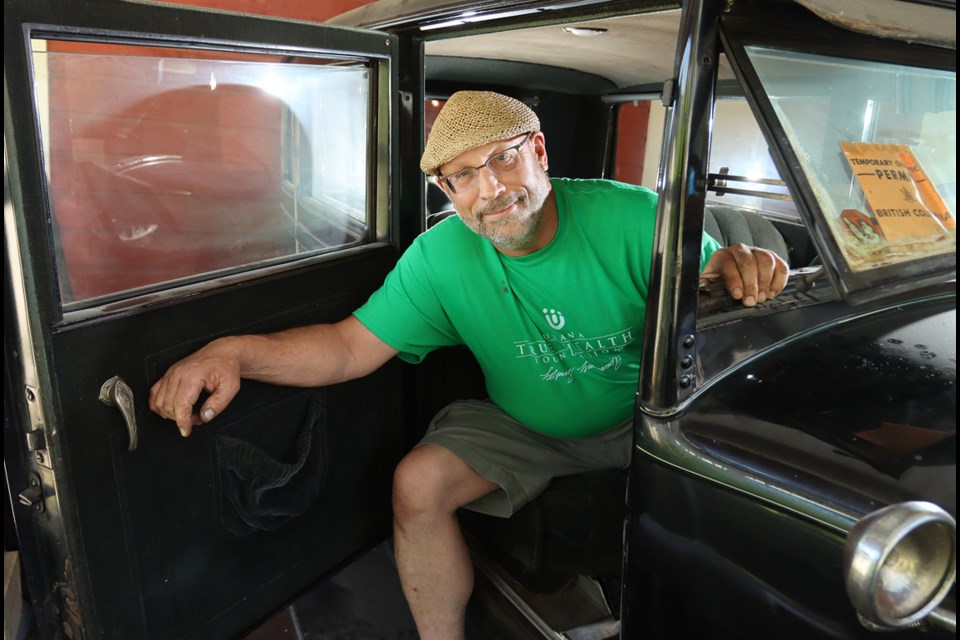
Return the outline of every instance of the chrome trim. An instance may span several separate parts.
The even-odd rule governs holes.
[[[7,141],[4,134],[4,178],[5,186],[4,219],[6,254],[8,261],[6,267],[7,275],[11,283],[13,301],[16,312],[15,321],[19,338],[24,380],[25,385],[39,388],[38,368],[35,354],[32,347],[33,339],[28,313],[26,289],[20,245],[22,240],[18,231],[9,183],[9,167]]]
[[[128,311],[141,307],[150,307],[160,304],[170,303],[180,299],[193,297],[206,292],[241,283],[271,276],[313,265],[333,261],[389,246],[385,243],[377,242],[335,250],[310,257],[286,261],[282,264],[259,268],[183,285],[158,291],[150,291],[117,300],[110,300],[93,306],[79,309],[64,309],[63,324],[72,324]]]
[[[752,196],[770,199],[786,201],[793,201],[793,197],[789,194],[782,194],[757,190],[732,188],[726,187],[716,187],[712,185],[707,188],[710,191],[716,192],[718,196],[729,194],[736,195]]]
[[[909,628],[937,612],[933,622],[945,625],[955,631],[955,612],[937,609],[954,585],[956,574],[956,520],[938,505],[923,501],[908,501],[892,504],[872,512],[857,522],[847,537],[844,548],[844,574],[847,593],[865,626],[885,630]]]
[[[427,26],[427,30],[459,25],[468,22],[483,22],[515,16],[539,14],[543,12],[605,4],[609,0],[563,0],[559,1],[533,0],[510,1],[506,0],[479,0],[455,3],[424,0],[406,1],[405,10],[397,12],[397,5],[373,3],[359,7],[329,20],[330,24],[381,30]]]
[[[133,391],[125,381],[118,376],[114,376],[103,383],[99,395],[99,401],[108,406],[118,408],[124,420],[128,435],[128,452],[137,450],[139,430],[136,420],[135,400]]]
[[[703,207],[706,191],[707,160],[712,120],[719,37],[718,19],[723,4],[717,0],[694,0],[684,5],[681,21],[677,61],[675,65],[676,87],[666,113],[660,173],[657,188],[659,194],[653,265],[648,295],[639,392],[639,405],[657,412],[674,406],[693,391],[692,385],[680,383],[684,376],[677,370],[681,352],[692,356],[695,347],[696,275],[688,272],[699,265],[700,247],[688,248],[689,255],[684,255],[685,233],[697,226],[702,234]]]
[[[647,93],[615,94],[604,95],[600,96],[601,101],[606,104],[613,104],[615,105],[630,102],[647,101],[660,100],[662,96],[662,92],[649,92]]]
[[[733,465],[696,446],[684,436],[679,420],[661,421],[649,416],[644,416],[637,430],[637,450],[659,462],[770,504],[781,509],[785,509],[806,517],[841,534],[846,534],[864,514],[847,509],[839,505],[826,503],[818,497],[790,487],[775,485],[768,479],[750,471]]]
[[[670,418],[682,413],[706,391],[772,351],[781,349],[814,335],[835,329],[851,322],[859,321],[891,311],[891,306],[863,311],[857,310],[849,315],[844,315],[775,340],[768,345],[705,381],[698,380],[696,389],[687,397],[673,406],[669,406],[658,409],[643,404],[639,405],[641,413],[648,416],[663,419]],[[944,293],[906,301],[898,302],[895,308],[898,310],[910,307],[955,299],[955,293]]]
[[[563,635],[550,627],[509,585],[489,564],[478,556],[473,556],[474,563],[497,590],[536,630],[543,638],[551,640],[566,640]]]
[[[477,554],[472,554],[474,564],[498,591],[527,621],[546,640],[604,640],[620,635],[620,622],[611,613],[598,583],[592,579],[581,575],[577,575],[577,585],[573,587],[586,593],[597,607],[604,612],[603,617],[588,624],[561,631],[554,629],[498,572],[492,562]]]
[[[619,637],[621,624],[619,620],[616,620],[613,616],[609,616],[596,622],[565,631],[562,635],[569,640],[609,640],[612,638]]]
[[[727,181],[743,182],[768,185],[782,187],[786,188],[786,183],[782,180],[778,179],[758,178],[752,178],[724,173],[722,169],[721,172],[716,174],[708,174],[708,181],[709,185],[722,190]]]
[[[54,501],[57,491],[57,482],[53,467],[51,446],[52,434],[47,432],[48,423],[45,416],[44,386],[40,382],[40,372],[31,321],[21,246],[22,239],[18,231],[16,212],[14,208],[10,184],[9,159],[6,134],[5,133],[3,154],[5,199],[4,204],[4,213],[6,276],[10,281],[12,300],[15,311],[15,323],[22,377],[24,409],[29,423],[18,429],[24,434],[39,432],[43,437],[43,448],[28,452],[32,463],[38,471],[37,480],[41,498],[51,497],[50,506],[44,505],[44,510],[51,509],[55,512],[60,512]],[[18,420],[13,420],[13,427],[17,426]]]
[[[390,62],[383,60],[376,67],[377,78],[376,115],[376,148],[375,171],[376,207],[373,233],[376,242],[385,242],[389,240],[390,228],[391,197],[393,180],[392,167],[393,150],[392,129],[393,119],[396,115],[392,113],[392,98]],[[387,37],[388,47],[391,39]]]
[[[956,612],[942,607],[931,611],[926,620],[932,624],[951,632],[957,634],[957,625]]]
[[[794,201],[788,190],[786,193],[766,191],[755,188],[728,187],[728,182],[737,182],[755,185],[762,185],[787,189],[786,183],[780,179],[750,178],[746,176],[732,175],[726,172],[727,167],[722,167],[719,173],[709,173],[707,179],[707,191],[715,192],[719,196],[730,194],[751,196],[788,201]]]

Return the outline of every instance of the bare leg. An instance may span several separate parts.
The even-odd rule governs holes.
[[[422,640],[463,640],[465,631],[465,609],[473,587],[473,566],[456,517],[458,508],[498,488],[496,484],[482,477],[453,453],[438,445],[422,445],[410,452],[400,463],[395,474],[393,495],[395,552],[401,583]]]

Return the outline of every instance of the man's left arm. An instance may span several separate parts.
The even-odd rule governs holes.
[[[741,300],[744,306],[751,307],[779,294],[787,283],[789,266],[781,257],[771,251],[738,243],[738,244],[716,250],[703,267],[700,278],[702,284],[708,284],[722,278],[729,295],[737,300]]]

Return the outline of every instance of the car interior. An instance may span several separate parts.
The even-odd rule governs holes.
[[[500,91],[524,101],[538,113],[547,142],[551,175],[576,178],[612,178],[656,189],[665,117],[661,99],[665,80],[671,78],[681,11],[677,9],[512,29],[504,28],[468,35],[451,34],[425,43],[425,136],[448,95],[460,89]],[[547,491],[508,520],[462,511],[461,518],[473,547],[478,568],[540,627],[555,632],[612,633],[618,619],[627,472],[612,471],[555,479]],[[704,229],[723,246],[741,243],[773,250],[793,267],[814,265],[818,257],[771,159],[757,123],[725,60],[721,65],[722,100],[718,100],[710,172],[716,183],[706,206]],[[451,399],[484,395],[482,375],[465,348],[448,348],[432,355],[420,368],[458,371],[457,380],[432,385],[422,420]],[[426,230],[455,212],[433,177],[424,177]],[[715,286],[703,291],[702,316],[741,307]],[[375,3],[331,20],[335,23],[378,27],[376,11],[381,3]]]

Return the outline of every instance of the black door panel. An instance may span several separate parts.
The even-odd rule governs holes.
[[[258,300],[262,316],[241,329],[254,332],[342,319],[380,282],[396,255],[387,249],[374,256],[344,260],[325,269],[263,283],[219,296],[214,313],[212,298],[171,306],[162,310],[65,329],[54,335],[53,349],[64,362],[80,363],[58,372],[59,403],[65,428],[51,445],[64,454],[54,461],[59,489],[75,496],[83,555],[72,554],[71,571],[88,577],[96,604],[93,622],[84,611],[83,629],[102,629],[109,637],[138,637],[141,626],[153,637],[212,637],[253,622],[325,571],[385,534],[388,529],[390,475],[404,445],[398,365],[390,366],[365,379],[318,390],[295,389],[245,382],[238,397],[222,415],[184,440],[173,424],[151,413],[146,406],[147,389],[171,363],[229,329],[232,316],[253,311],[240,308],[241,301]],[[121,412],[98,401],[100,384],[117,374],[134,390],[138,440],[137,450],[131,451]],[[274,314],[284,298],[301,299],[312,287],[318,301]],[[305,454],[304,465],[287,479],[264,459],[290,471]],[[340,283],[332,288],[310,285],[317,281]],[[139,342],[150,354],[127,346]],[[302,435],[310,434],[306,453]]]

